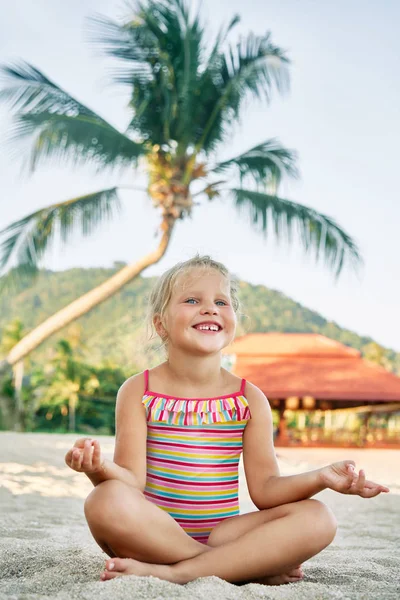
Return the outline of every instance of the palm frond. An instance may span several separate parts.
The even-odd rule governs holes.
[[[154,144],[164,145],[175,139],[182,147],[186,147],[192,128],[192,105],[199,99],[193,97],[193,87],[198,75],[204,49],[203,39],[204,33],[198,15],[191,17],[186,3],[181,0],[150,0],[136,2],[134,16],[129,18],[122,24],[101,16],[91,17],[91,41],[105,53],[123,62],[124,66],[118,66],[112,79],[119,84],[128,84],[132,89],[132,97],[131,106],[135,111],[128,130],[139,132],[145,139],[150,138]]]
[[[277,87],[278,91],[283,92],[287,90],[289,84],[287,67],[289,60],[282,49],[272,43],[271,38],[272,33],[268,32],[262,36],[251,33],[246,37],[239,40],[236,45],[230,45],[229,49],[224,56],[225,60],[222,69],[222,76],[224,80],[225,98],[229,103],[230,107],[236,112],[239,110],[240,102],[244,94],[249,92],[257,98],[263,98],[269,103],[273,86]]]
[[[176,79],[178,95],[178,102],[177,113],[174,120],[174,126],[171,132],[175,140],[178,140],[183,154],[187,147],[193,142],[194,132],[193,114],[198,100],[198,95],[194,94],[194,90],[198,89],[198,82],[204,51],[204,31],[198,14],[191,22],[187,21],[185,29],[183,43],[183,70],[176,70]]]
[[[182,40],[182,19],[177,10],[168,10],[164,3],[151,0],[147,2],[135,2],[135,18],[130,17],[126,22],[121,24],[102,16],[96,16],[91,19],[92,27],[91,41],[102,49],[105,53],[126,63],[127,67],[119,66],[113,77],[114,81],[120,84],[127,84],[132,87],[132,99],[131,106],[135,109],[133,118],[129,126],[129,130],[138,131],[143,137],[150,136],[153,143],[162,145],[169,142],[171,123],[177,104],[177,95],[174,66],[174,60],[181,60]]]
[[[121,24],[108,17],[99,14],[95,14],[89,18],[89,41],[103,53],[119,60],[130,63],[128,68],[118,67],[113,73],[113,79],[116,83],[132,85],[132,78],[136,77],[144,83],[149,83],[153,81],[152,66],[160,57],[160,52],[155,35],[144,26],[143,19],[137,17]]]
[[[228,36],[232,30],[240,21],[240,16],[236,13],[226,27],[222,26],[219,31],[217,35],[213,46],[209,54],[207,61],[207,69],[212,71],[215,67],[215,61],[219,61],[222,53],[222,46],[226,41]]]
[[[213,60],[204,73],[202,79],[202,86],[211,90],[214,86],[213,101],[213,108],[208,113],[202,136],[197,145],[197,150],[211,151],[231,130],[236,123],[245,99],[253,97],[269,102],[271,97],[271,93],[274,86],[281,92],[287,91],[289,83],[288,70],[289,60],[283,50],[271,42],[271,35],[268,31],[265,35],[259,36],[251,33],[245,38],[241,38],[236,45],[229,45],[226,52],[215,55]]]
[[[10,280],[20,276],[33,276],[37,273],[39,261],[49,248],[55,237],[59,235],[63,243],[67,242],[73,233],[80,229],[82,235],[86,236],[90,234],[102,223],[110,220],[119,209],[120,205],[115,187],[83,196],[52,205],[34,212],[0,230],[0,272],[8,269],[14,263]]]
[[[199,144],[210,117],[221,97],[221,91],[222,79],[219,72],[224,62],[224,46],[230,33],[240,21],[240,17],[236,13],[226,27],[222,26],[217,35],[209,53],[205,53],[205,58],[199,69],[198,79],[197,84],[192,92],[195,101],[192,114],[192,136],[193,144]],[[223,139],[226,132],[223,123],[223,115],[221,111],[220,113],[215,115],[212,128],[212,141],[208,145],[208,149],[211,150]],[[210,44],[205,44],[207,48]]]
[[[72,116],[47,113],[21,115],[14,120],[14,126],[10,129],[9,141],[14,144],[29,138],[33,138],[30,156],[30,166],[33,171],[41,161],[50,159],[61,164],[66,160],[74,165],[93,164],[99,169],[108,168],[112,169],[137,164],[138,158],[145,153],[145,145],[136,143],[112,127],[96,122],[85,116]]]
[[[299,238],[306,252],[314,251],[317,261],[322,254],[326,265],[335,272],[336,278],[340,273],[345,263],[350,263],[355,270],[362,262],[359,251],[355,242],[333,219],[306,206],[272,195],[244,189],[235,188],[228,191],[233,195],[236,207],[240,213],[247,213],[251,220],[266,236],[272,228],[275,238],[279,241],[285,237],[291,243],[294,226]]]
[[[276,139],[271,139],[254,147],[242,154],[231,159],[218,163],[211,171],[215,173],[225,172],[231,170],[239,175],[242,184],[245,178],[249,177],[259,186],[261,186],[265,189],[276,191],[282,179],[285,175],[295,178],[299,176],[298,170],[296,164],[297,154],[281,146]]]
[[[23,62],[18,64],[3,67],[0,72],[8,85],[0,90],[0,99],[10,104],[15,113],[14,124],[10,131],[9,140],[14,144],[29,137],[34,138],[31,153],[31,168],[35,168],[39,160],[50,157],[59,160],[66,158],[81,164],[88,161],[104,166],[117,166],[135,163],[144,152],[144,144],[137,143],[127,137],[94,112],[76,100],[32,65]]]

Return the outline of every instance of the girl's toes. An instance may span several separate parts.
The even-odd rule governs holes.
[[[287,583],[294,583],[302,581],[303,577],[288,577],[287,579]]]
[[[304,577],[303,573],[301,568],[291,570],[289,573],[281,575],[280,577],[281,579],[281,583],[293,583],[301,581]]]
[[[100,577],[101,581],[105,581],[110,580],[119,576],[120,576],[120,573],[109,571],[104,571],[101,575]]]
[[[120,573],[125,571],[129,562],[129,559],[113,558],[111,559],[106,560],[105,570],[114,573]]]

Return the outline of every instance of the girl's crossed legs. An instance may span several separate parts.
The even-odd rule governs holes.
[[[302,579],[299,564],[317,554],[332,542],[336,532],[336,521],[330,509],[317,500],[305,500],[229,518],[219,523],[213,530],[206,545],[192,539],[169,514],[147,500],[141,492],[117,480],[109,480],[97,485],[85,501],[85,514],[92,534],[102,549],[113,558],[108,560],[103,578],[108,579],[125,574],[150,575],[178,583],[186,583],[199,577],[215,575],[229,582],[254,582],[274,585]]]

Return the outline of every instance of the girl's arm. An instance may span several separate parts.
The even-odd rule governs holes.
[[[365,473],[356,474],[353,461],[342,461],[313,471],[291,476],[280,476],[273,443],[273,433],[271,409],[265,395],[254,385],[246,383],[246,396],[248,400],[251,413],[251,418],[245,429],[243,441],[243,454],[245,471],[250,497],[258,509],[265,509],[310,498],[324,489],[329,488],[342,493],[359,495],[366,498],[374,497],[380,493],[390,491],[387,487],[365,480]]]
[[[356,495],[366,498],[372,498],[382,493],[386,493],[390,491],[388,487],[365,479],[365,471],[361,469],[357,475],[354,461],[346,460],[328,465],[320,469],[296,475],[283,477],[271,477],[266,481],[264,490],[261,490],[261,504],[257,507],[261,509],[285,503],[306,499],[327,488],[343,494]]]
[[[319,480],[317,471],[288,477],[280,476],[279,469],[273,444],[273,433],[272,414],[268,401],[263,393],[255,386],[247,381],[246,386],[246,392],[251,414],[251,418],[245,428],[243,440],[243,456],[246,478],[250,496],[256,507],[261,510],[300,500],[309,498],[326,487]]]
[[[65,457],[66,463],[73,469],[79,472],[84,472],[95,486],[109,479],[117,479],[143,491],[146,483],[146,445],[147,429],[145,413],[145,409],[141,402],[143,394],[144,379],[142,373],[129,379],[122,385],[117,395],[116,410],[116,435],[114,460],[103,459],[101,453],[99,441],[88,438],[79,439]]]
[[[68,451],[65,457],[66,464],[75,471],[84,473],[95,486],[109,479],[117,479],[135,487],[139,487],[136,476],[130,470],[120,466],[114,462],[102,457],[99,441],[91,438],[80,438],[75,443],[72,449]]]
[[[129,485],[138,488],[140,487],[138,480],[134,473],[128,469],[120,466],[111,460],[103,459],[100,469],[97,471],[85,473],[95,487],[96,486],[104,481],[111,479],[116,479],[128,484]],[[93,440],[95,443],[97,440]]]
[[[281,476],[271,477],[265,481],[264,487],[260,491],[259,503],[256,505],[260,510],[277,506],[310,498],[327,487],[320,480],[320,470],[316,470],[296,475],[288,476]]]

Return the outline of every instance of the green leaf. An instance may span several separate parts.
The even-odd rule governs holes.
[[[212,62],[203,76],[203,85],[207,80],[214,85],[213,109],[209,112],[202,136],[197,145],[197,150],[209,151],[219,142],[223,140],[237,122],[244,102],[248,98],[256,98],[269,102],[274,85],[281,93],[288,89],[289,81],[287,68],[289,61],[283,50],[271,43],[271,35],[268,31],[265,35],[260,36],[250,33],[247,37],[241,38],[236,45],[230,45],[225,53],[215,54]]]
[[[187,58],[188,22],[189,17],[184,3],[177,0],[167,0],[163,2],[150,0],[146,2],[136,2],[136,9],[134,17],[121,24],[101,16],[97,16],[92,19],[92,42],[101,48],[105,53],[126,63],[126,67],[119,66],[112,79],[119,84],[127,84],[132,87],[132,100],[131,105],[134,110],[134,115],[129,126],[129,130],[136,131],[146,139],[151,139],[152,144],[170,144],[171,138],[175,139],[172,129],[172,122],[178,116],[178,104],[184,85],[185,62]],[[194,63],[190,61],[192,69]]]
[[[13,261],[16,265],[10,273],[10,277],[2,277],[3,285],[13,284],[18,277],[34,277],[38,269],[38,263],[50,246],[57,234],[63,243],[68,242],[72,234],[79,228],[83,236],[90,235],[101,223],[110,221],[120,206],[115,187],[55,204],[35,212],[9,225],[0,232],[0,273],[10,267]]]
[[[241,182],[247,177],[250,177],[257,185],[262,186],[266,189],[276,191],[282,179],[285,175],[295,178],[299,176],[296,164],[297,154],[281,146],[276,139],[272,139],[254,147],[246,152],[234,158],[218,163],[211,172],[219,173],[231,170],[236,171],[240,178]]]
[[[9,103],[15,114],[14,124],[9,133],[9,141],[14,144],[27,138],[34,138],[31,154],[31,166],[33,170],[41,159],[53,158],[59,162],[69,158],[75,164],[82,164],[86,162],[94,162],[98,166],[116,167],[128,164],[136,164],[137,160],[144,152],[143,144],[135,142],[120,132],[94,112],[76,100],[37,69],[27,63],[22,62],[13,66],[5,66],[1,70],[8,86],[0,90],[0,99]]]
[[[349,263],[355,269],[361,265],[362,261],[356,244],[346,232],[331,218],[303,205],[272,195],[244,189],[232,189],[228,191],[233,195],[236,207],[241,214],[247,213],[252,221],[266,236],[272,228],[277,242],[285,238],[291,243],[294,227],[306,252],[314,251],[317,261],[322,253],[326,265],[334,271],[337,278],[345,263]]]

